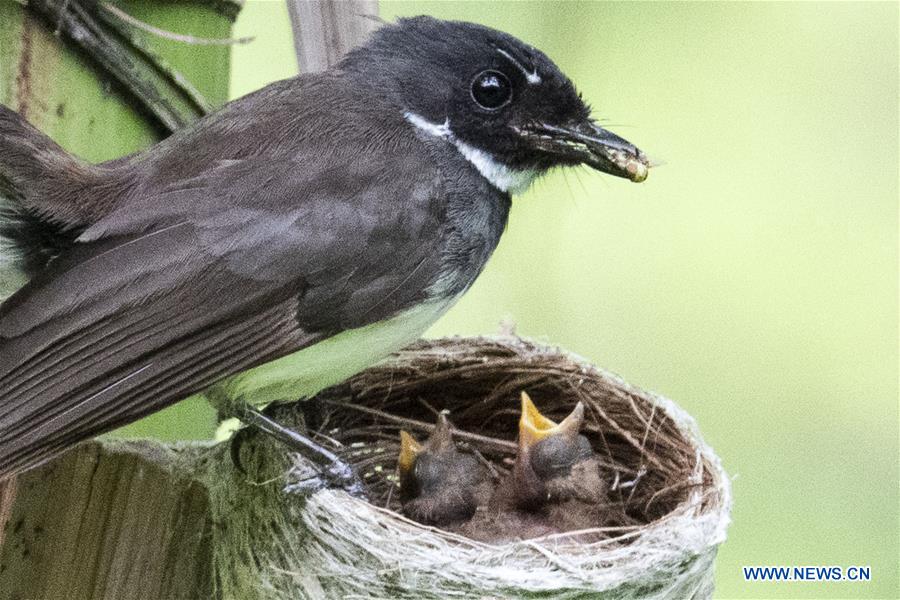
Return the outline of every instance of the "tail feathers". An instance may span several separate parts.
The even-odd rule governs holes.
[[[70,154],[12,110],[0,105],[0,300],[46,266],[47,262],[73,243],[80,232],[92,220],[82,200],[97,177],[96,167],[86,164]]]
[[[46,266],[49,261],[74,243],[81,230],[80,227],[71,228],[43,219],[24,208],[16,201],[0,196],[0,302],[15,291]]]
[[[6,107],[0,105],[0,194],[27,207],[37,201],[36,197],[40,192],[48,191],[61,174],[71,170],[79,170],[81,166],[80,161],[67,152],[47,136],[40,132],[17,113]]]

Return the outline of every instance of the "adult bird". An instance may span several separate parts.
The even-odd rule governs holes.
[[[483,268],[503,232],[512,196],[552,167],[581,164],[638,182],[646,177],[649,164],[635,146],[596,125],[572,83],[543,53],[507,34],[479,25],[418,17],[384,26],[330,71],[284,80],[237,100],[143,152],[95,166],[71,156],[9,109],[0,109],[0,193],[4,198],[0,241],[7,267],[26,273],[32,279],[0,306],[0,478],[25,470],[87,438],[135,420],[193,394],[204,393],[223,410],[284,437],[293,437],[253,408],[273,401],[303,398],[344,379],[414,340],[466,291]],[[346,469],[335,462],[334,480],[348,481]]]

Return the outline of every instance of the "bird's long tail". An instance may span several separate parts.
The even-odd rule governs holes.
[[[84,224],[84,217],[72,199],[89,185],[95,176],[94,167],[74,157],[12,110],[0,105],[0,301],[46,266],[51,259],[73,243]]]

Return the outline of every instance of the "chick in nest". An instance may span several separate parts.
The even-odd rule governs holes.
[[[527,511],[537,511],[551,506],[573,501],[589,505],[596,505],[606,501],[607,486],[602,477],[599,462],[587,438],[579,433],[584,421],[584,406],[580,401],[571,413],[558,424],[540,413],[526,392],[521,393],[522,411],[519,424],[518,451],[511,475],[498,487],[493,505],[511,505]]]
[[[491,493],[486,471],[475,457],[459,452],[452,438],[451,426],[445,414],[441,413],[434,431],[424,444],[419,444],[407,431],[400,431],[401,446],[398,464],[401,496],[404,514],[422,524],[444,526],[468,520],[474,515],[479,504],[484,504]]]
[[[543,416],[536,408],[527,394],[523,393],[517,457],[511,472],[498,484],[487,505],[480,505],[474,516],[460,526],[457,532],[471,538],[492,543],[538,538],[548,535],[593,528],[603,523],[607,506],[606,484],[602,478],[599,462],[588,441],[580,432],[584,419],[584,407],[581,403],[559,424]]]

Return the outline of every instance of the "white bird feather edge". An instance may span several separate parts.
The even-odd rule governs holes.
[[[6,299],[27,282],[27,278],[21,267],[21,253],[17,245],[10,239],[2,234],[2,228],[0,228],[0,303]],[[0,194],[0,223],[17,220],[18,211],[12,201]]]

